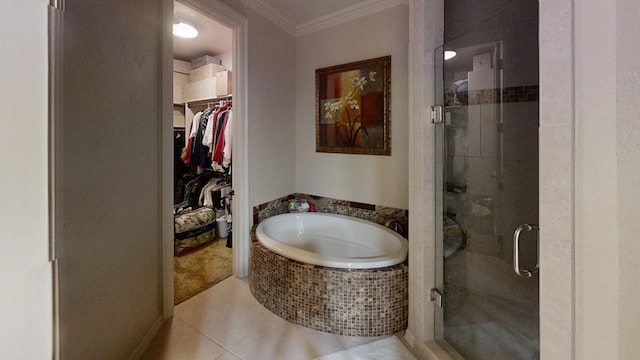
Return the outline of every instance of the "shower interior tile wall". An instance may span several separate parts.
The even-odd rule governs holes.
[[[335,199],[319,196],[300,193],[294,193],[253,207],[253,223],[256,225],[265,219],[280,214],[288,213],[289,200],[296,199],[303,199],[314,205],[317,212],[345,215],[355,217],[373,222],[382,225],[389,220],[395,220],[403,224],[408,234],[408,210],[389,207]]]
[[[466,184],[466,193],[447,192],[447,213],[463,225],[467,232],[469,250],[486,255],[504,257],[512,253],[512,242],[503,240],[520,224],[512,214],[526,214],[533,222],[537,217],[530,205],[537,203],[537,193],[523,193],[518,189],[523,188],[537,188],[537,184],[525,187],[525,182],[536,181],[537,169],[533,168],[536,164],[526,160],[531,153],[537,153],[537,136],[522,138],[516,143],[507,142],[504,149],[498,153],[498,144],[502,131],[507,136],[512,132],[536,134],[536,129],[525,130],[525,127],[535,127],[538,122],[530,120],[538,117],[538,86],[521,86],[506,88],[501,93],[504,102],[501,116],[504,122],[498,126],[495,102],[497,93],[494,89],[469,92],[469,104],[465,106],[448,108],[448,124],[450,128],[447,144],[448,161],[452,164],[447,169],[447,182],[454,184]],[[490,209],[491,214],[483,216],[468,216],[458,210],[469,204],[479,204]],[[514,193],[525,200],[521,202],[511,201]],[[525,256],[523,260],[528,263],[536,261]],[[498,214],[503,220],[499,222],[494,221]],[[496,238],[494,233],[503,235]],[[500,173],[510,175],[501,177]],[[514,179],[518,179],[518,183],[514,183]]]

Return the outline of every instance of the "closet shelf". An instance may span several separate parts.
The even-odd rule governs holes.
[[[206,106],[211,103],[212,103],[223,100],[228,100],[232,99],[232,95],[224,95],[226,96],[221,96],[195,101],[186,102],[186,105],[190,108]]]

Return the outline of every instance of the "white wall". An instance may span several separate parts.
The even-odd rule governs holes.
[[[226,4],[246,16],[249,24],[248,93],[249,102],[247,112],[248,120],[250,188],[250,196],[249,201],[252,206],[295,192],[294,174],[295,158],[294,125],[293,121],[295,84],[294,79],[295,44],[294,37],[238,1],[224,0]]]
[[[617,143],[617,160],[618,170],[617,187],[618,213],[617,225],[619,238],[618,247],[619,260],[618,335],[618,359],[628,360],[640,358],[640,343],[637,338],[640,331],[640,243],[637,238],[640,233],[640,191],[638,187],[640,174],[640,91],[640,63],[637,58],[640,53],[640,42],[637,37],[640,32],[640,3],[635,0],[617,0],[616,32],[617,46],[616,51]]]
[[[227,69],[232,71],[233,69],[233,56],[232,51],[231,51],[223,53],[217,55],[221,60],[222,65],[226,67]]]
[[[574,245],[575,231],[574,122],[575,118],[574,99],[574,51],[573,0],[542,1],[539,8],[540,86],[539,169],[540,270],[540,327],[541,357],[547,359],[572,359],[575,351],[574,341],[575,321],[575,287],[574,283],[575,269]]]
[[[436,206],[438,202],[435,196],[435,182],[434,170],[436,166],[435,151],[435,129],[424,109],[434,104],[435,76],[434,49],[443,44],[444,0],[410,0],[410,18],[409,75],[408,82],[410,87],[409,100],[410,125],[409,130],[409,195],[409,238],[412,239],[409,244],[409,314],[408,327],[404,336],[414,353],[420,358],[435,359],[439,355],[445,356],[444,351],[433,346],[435,314],[434,305],[429,300],[429,291],[436,286],[436,269],[434,265],[436,244]]]
[[[2,231],[0,238],[0,283],[2,287],[0,299],[0,357],[8,359],[51,359],[52,343],[52,291],[50,266],[48,262],[48,224],[47,109],[47,7],[44,1],[12,0],[4,4],[9,11],[0,11],[0,66],[3,70],[0,83],[0,108],[3,114],[2,129],[0,133],[0,197],[3,205],[0,210],[0,227]],[[24,27],[17,37],[16,28]]]
[[[575,53],[576,125],[575,132],[576,166],[575,231],[576,347],[576,359],[637,359],[640,354],[640,345],[637,336],[640,332],[640,248],[636,236],[640,230],[640,189],[637,185],[640,172],[640,123],[640,104],[637,99],[640,94],[640,67],[636,59],[640,46],[637,36],[639,31],[640,7],[636,1],[618,0],[583,0],[575,2]]]
[[[619,307],[617,294],[619,290],[618,271],[619,243],[618,218],[618,181],[616,112],[616,64],[615,60],[616,50],[616,23],[615,0],[585,0],[576,2],[575,12],[576,116],[575,138],[576,160],[575,166],[576,186],[575,211],[576,217],[576,265],[575,279],[576,293],[576,357],[580,359],[618,359],[618,325]]]
[[[341,199],[408,209],[408,80],[407,76],[408,62],[408,6],[400,5],[390,9],[324,30],[296,38],[295,75],[295,137],[280,140],[295,142],[295,189],[299,192]],[[315,69],[378,57],[391,55],[391,156],[320,153],[315,153]]]

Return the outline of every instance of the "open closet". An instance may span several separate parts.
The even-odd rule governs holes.
[[[174,182],[174,304],[180,303],[209,288],[232,274],[233,219],[232,200],[234,193],[231,187],[233,172],[231,145],[233,128],[232,63],[232,30],[183,4],[176,1],[174,5],[174,70],[173,74]],[[176,36],[175,24],[190,26],[188,37]]]

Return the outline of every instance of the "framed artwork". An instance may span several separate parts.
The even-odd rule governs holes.
[[[390,138],[390,88],[391,56],[377,58],[324,68],[316,70],[316,152],[383,155],[391,155]]]

